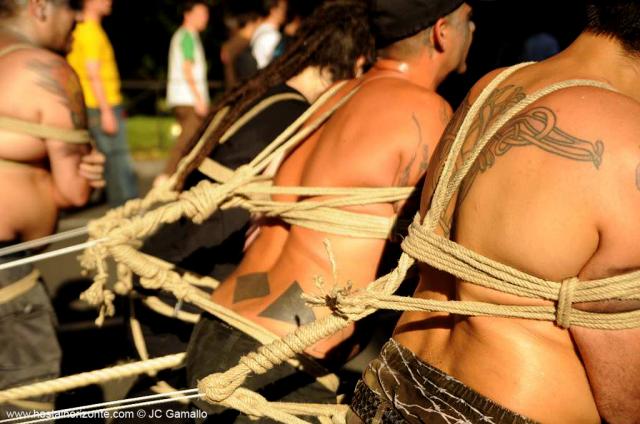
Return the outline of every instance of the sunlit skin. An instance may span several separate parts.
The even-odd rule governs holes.
[[[463,182],[464,194],[458,194],[455,216],[450,207],[442,222],[453,221],[453,240],[480,254],[542,278],[557,281],[576,276],[581,280],[604,278],[640,267],[638,208],[640,204],[640,185],[637,181],[640,99],[636,59],[630,58],[613,39],[585,34],[565,51],[551,59],[518,71],[498,87],[515,96],[530,93],[556,82],[572,79],[590,79],[611,84],[619,93],[593,88],[569,88],[544,97],[502,128],[501,149],[486,150],[484,165]],[[466,318],[442,314],[406,313],[400,320],[394,338],[430,364],[454,376],[473,389],[509,409],[542,423],[601,423],[601,416],[610,422],[638,423],[640,399],[640,330],[600,331],[577,328],[564,330],[549,322],[483,317]],[[546,305],[550,303],[521,298],[466,283],[424,266],[416,298],[468,300],[511,305]],[[427,211],[445,152],[439,150],[431,163],[423,195],[422,214]],[[579,308],[603,312],[634,310],[639,304],[617,302],[604,304],[575,305]],[[478,82],[469,95],[466,109],[498,72],[493,72]],[[589,155],[579,156],[563,148],[568,143]],[[508,97],[505,93],[491,105],[495,112]],[[463,148],[464,152],[478,140],[474,134]],[[540,131],[542,118],[554,133]],[[443,233],[449,224],[442,224],[438,232]],[[514,126],[527,121],[531,126]],[[485,109],[484,120],[492,113]],[[454,129],[445,139],[456,134]]]
[[[84,104],[77,77],[62,57],[52,52],[63,50],[68,45],[71,32],[76,21],[76,13],[63,2],[44,2],[32,0],[14,17],[0,21],[0,49],[15,44],[31,44],[35,47],[13,52],[0,58],[0,88],[4,96],[0,104],[0,115],[64,129],[81,129],[86,127]],[[0,164],[0,190],[3,194],[0,204],[0,240],[29,240],[51,234],[55,229],[58,209],[84,205],[88,199],[91,188],[105,185],[102,179],[104,158],[100,153],[92,152],[89,145],[71,145],[55,139],[44,140],[26,135],[0,130],[0,158],[24,164]]]
[[[275,184],[286,186],[331,187],[382,187],[415,185],[423,173],[451,114],[450,106],[434,91],[448,74],[457,71],[465,60],[473,27],[469,21],[470,8],[465,4],[449,18],[441,20],[421,37],[429,39],[402,62],[390,59],[379,60],[373,68],[360,79],[351,81],[319,111],[318,115],[331,106],[357,85],[360,89],[351,100],[286,159],[276,175]],[[329,288],[336,283],[343,285],[348,281],[357,289],[374,280],[386,240],[338,236],[295,226],[288,226],[274,220],[263,224],[257,240],[251,245],[238,269],[213,294],[214,300],[279,335],[283,335],[295,329],[295,322],[309,316],[303,305],[298,311],[283,308],[282,319],[273,319],[273,309],[286,300],[295,303],[297,298],[286,298],[294,289],[316,294],[315,277],[322,277]],[[355,328],[350,327],[339,334],[321,342],[306,351],[321,359],[342,361],[356,350],[355,341],[349,339]],[[256,284],[256,276],[246,277],[259,272],[268,274],[269,295],[236,302],[238,290],[242,290],[243,284]],[[391,218],[403,205],[388,203],[348,208],[350,211]],[[338,281],[334,281],[330,261],[324,246],[325,239],[329,241],[337,265]],[[313,313],[317,319],[328,314],[326,308],[314,308]],[[293,197],[277,196],[281,200],[306,200]],[[393,92],[393,107],[389,107],[389,94]],[[440,46],[437,53],[428,44]]]

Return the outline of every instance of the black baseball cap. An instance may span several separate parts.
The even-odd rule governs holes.
[[[371,21],[378,48],[382,48],[402,39],[407,38],[431,26],[440,18],[445,16],[454,11],[463,4],[466,0],[370,0],[371,12]]]

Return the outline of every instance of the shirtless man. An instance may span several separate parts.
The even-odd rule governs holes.
[[[638,143],[640,104],[639,56],[640,48],[640,2],[619,0],[607,1],[591,0],[587,29],[563,52],[543,62],[521,68],[498,85],[482,105],[460,156],[467,154],[491,122],[495,122],[507,108],[537,90],[562,81],[584,79],[608,84],[615,91],[593,87],[567,87],[541,98],[506,123],[483,150],[442,218],[437,232],[479,254],[546,280],[560,282],[577,276],[580,281],[599,279],[639,269],[640,263],[638,209],[640,205],[640,189]],[[397,416],[409,422],[481,422],[634,423],[640,422],[640,329],[608,331],[586,329],[575,326],[565,329],[553,323],[509,318],[475,317],[468,318],[444,314],[406,313],[398,324],[394,338],[368,367],[354,397],[376,399],[370,402],[354,402],[353,409],[363,422],[377,422],[373,415]],[[527,299],[470,284],[424,265],[416,297],[437,300],[466,300],[504,305],[553,305],[549,302]],[[422,214],[428,209],[450,144],[474,101],[500,71],[494,71],[476,83],[448,129],[428,173],[423,195]],[[578,303],[573,306],[584,311],[608,313],[638,310],[639,302]]]
[[[426,170],[428,161],[450,117],[450,106],[434,91],[450,72],[463,71],[474,28],[470,18],[470,7],[461,1],[441,2],[436,8],[430,1],[390,0],[375,3],[371,12],[379,49],[379,60],[363,78],[349,82],[326,106],[333,104],[356,86],[361,88],[326,124],[287,158],[276,176],[276,185],[319,187],[382,187],[415,185]],[[331,265],[323,244],[324,239],[330,240],[340,279],[348,279],[359,289],[374,279],[387,240],[348,237],[325,233],[276,221],[262,227],[259,237],[251,246],[239,268],[212,294],[215,301],[280,336],[325,315],[326,310],[309,308],[299,296],[304,292],[315,292],[314,277],[320,276],[330,284],[334,281]],[[219,363],[222,352],[227,351],[235,365],[239,356],[256,347],[258,342],[232,342],[239,338],[214,319],[205,315],[195,329],[189,354],[193,363],[208,354]],[[327,363],[341,364],[356,350],[352,338],[355,329],[351,328],[336,336],[319,343],[308,350],[308,354]],[[348,210],[370,216],[393,217],[402,206],[395,204],[377,204],[364,207],[353,207]],[[219,369],[201,369],[189,376],[191,382]],[[228,333],[226,341],[212,336],[219,325],[222,329],[220,334]],[[415,15],[410,19],[395,11],[411,9]],[[299,394],[297,401],[315,401],[305,396]],[[297,389],[291,385],[286,389],[292,393]]]
[[[55,232],[58,209],[82,206],[88,199],[91,189],[102,185],[103,156],[90,150],[82,93],[76,76],[63,58],[55,52],[63,52],[67,47],[76,16],[66,0],[0,1],[0,90],[3,94],[0,104],[0,213],[0,247],[46,236]],[[37,274],[30,265],[0,272],[0,351],[0,389],[56,376],[59,371],[60,351],[55,337],[53,310],[43,286],[37,283]],[[0,257],[1,262],[14,261],[22,255]]]

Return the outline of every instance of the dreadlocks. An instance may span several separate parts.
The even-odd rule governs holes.
[[[10,18],[15,16],[20,8],[25,6],[26,2],[22,0],[0,0],[0,18]]]
[[[319,7],[309,18],[305,20],[284,54],[250,80],[234,87],[221,98],[212,109],[205,123],[196,135],[187,145],[181,156],[185,155],[192,149],[203,134],[215,115],[226,106],[230,107],[229,111],[203,147],[196,158],[178,178],[178,186],[182,187],[187,176],[196,169],[215,147],[218,141],[235,122],[272,87],[282,84],[308,67],[315,66],[330,70],[334,81],[355,78],[355,63],[358,57],[365,57],[370,63],[373,59],[375,49],[368,22],[368,10],[365,2],[358,0],[336,0],[327,2]]]

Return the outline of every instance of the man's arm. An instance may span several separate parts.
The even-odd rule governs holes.
[[[86,129],[87,124],[83,97],[80,85],[76,75],[64,59],[50,53],[39,52],[27,62],[27,68],[31,73],[30,79],[36,86],[42,124],[64,129]],[[67,143],[54,139],[47,139],[45,142],[51,169],[53,184],[53,195],[59,207],[81,206],[86,203],[92,186],[102,186],[102,156],[95,152],[91,152],[88,144],[80,145]]]
[[[608,331],[572,327],[570,331],[583,361],[598,410],[603,419],[611,423],[630,424],[640,422],[640,329]],[[630,311],[640,309],[640,302],[632,302],[636,305],[620,303],[616,305],[611,303],[606,304],[576,305],[579,309],[605,313]]]
[[[91,88],[96,99],[100,110],[102,130],[108,134],[115,134],[118,130],[118,124],[116,116],[112,106],[108,103],[105,88],[100,76],[100,62],[96,60],[89,60],[85,62],[87,73]]]
[[[198,89],[194,74],[195,50],[195,41],[191,33],[185,32],[180,44],[183,58],[183,73],[190,89],[194,97],[194,108],[197,114],[204,117],[208,112],[208,106],[204,99],[204,93],[200,93]]]
[[[599,251],[580,274],[580,279],[585,280],[608,277],[640,269],[640,251],[637,247],[640,236],[640,225],[637,218],[640,207],[640,156],[638,152],[637,134],[640,130],[635,118],[640,111],[640,106],[631,113],[624,113],[611,107],[612,111],[608,117],[605,113],[593,114],[592,119],[586,118],[585,122],[602,122],[607,127],[596,129],[595,133],[602,137],[606,147],[601,168],[601,192],[594,188],[600,201]],[[577,327],[572,327],[570,331],[585,367],[596,404],[602,418],[611,423],[640,423],[640,328],[625,330],[595,330]],[[576,304],[575,309],[598,313],[621,313],[640,310],[640,300],[620,301],[610,301]],[[617,125],[611,125],[612,118],[617,118]]]

